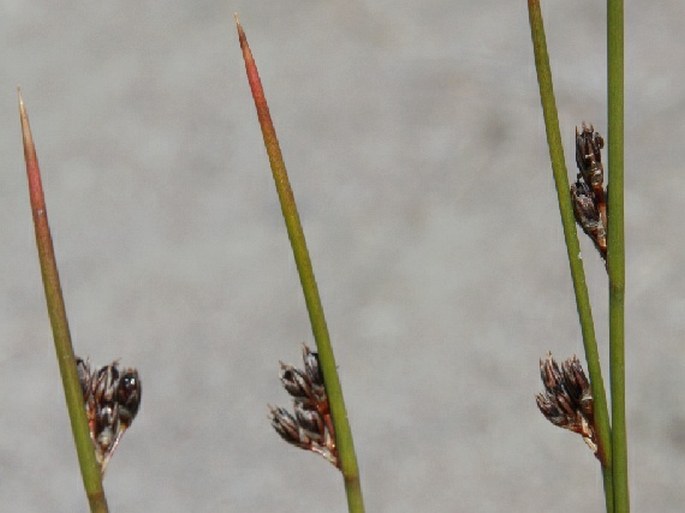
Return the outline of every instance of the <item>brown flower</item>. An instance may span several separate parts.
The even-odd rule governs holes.
[[[604,186],[604,171],[601,159],[601,150],[605,144],[603,138],[595,131],[593,126],[582,123],[580,133],[576,126],[576,162],[579,172],[575,183],[570,188],[575,220],[591,239],[603,258],[606,259],[607,245],[607,216],[606,193]]]
[[[540,368],[541,378],[545,389],[543,393],[537,394],[536,401],[539,409],[548,420],[555,425],[579,434],[597,456],[597,439],[594,427],[593,402],[590,385],[580,362],[575,355],[563,362],[561,368],[552,357],[550,352],[547,357],[540,361]]]
[[[136,369],[125,369],[120,373],[117,361],[93,371],[88,361],[77,357],[76,361],[78,374],[82,390],[91,439],[94,445],[96,458],[104,475],[107,466],[124,433],[131,424],[138,411],[141,399],[142,389],[140,380]]]
[[[297,369],[291,365],[281,362],[280,379],[285,389],[293,398],[294,415],[284,408],[269,406],[269,417],[272,425],[279,435],[287,442],[296,446],[319,454],[338,468],[339,463],[335,441],[335,435],[329,410],[329,405],[319,364],[317,353],[311,351],[307,346],[303,344],[303,354],[304,370]]]

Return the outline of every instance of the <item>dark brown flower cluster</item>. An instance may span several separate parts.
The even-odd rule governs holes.
[[[601,150],[604,145],[604,140],[594,129],[592,125],[588,126],[583,122],[580,133],[576,127],[576,161],[579,172],[576,181],[571,187],[571,195],[576,222],[591,239],[598,250],[603,259],[606,259],[607,245],[607,219],[606,196],[604,185],[604,172],[601,160]]]
[[[307,346],[303,344],[303,351],[304,371],[281,362],[280,379],[285,389],[293,398],[294,404],[293,409],[294,415],[284,408],[269,406],[270,412],[269,416],[272,426],[285,441],[303,449],[312,451],[320,455],[338,468],[339,463],[335,440],[335,435],[329,409],[329,405],[319,364],[317,353],[311,351]]]
[[[555,425],[572,431],[581,435],[593,452],[598,456],[597,440],[594,427],[593,400],[590,385],[579,360],[574,356],[566,360],[559,366],[549,353],[545,359],[540,361],[540,372],[545,391],[536,396],[537,405],[544,416]]]
[[[111,457],[125,432],[131,424],[138,411],[142,393],[141,382],[136,369],[129,368],[119,371],[117,361],[92,371],[89,362],[77,357],[76,361],[79,378],[82,389],[91,438],[94,444],[96,457],[103,475]]]

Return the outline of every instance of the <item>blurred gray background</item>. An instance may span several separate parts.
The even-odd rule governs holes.
[[[117,359],[140,370],[144,389],[141,411],[110,465],[105,483],[112,512],[347,511],[340,475],[324,460],[284,444],[268,425],[266,404],[290,405],[278,380],[279,360],[299,364],[301,342],[314,343],[246,80],[232,17],[238,11],[257,60],[301,212],[329,323],[359,457],[369,512],[604,511],[599,467],[579,437],[553,427],[537,412],[538,359],[550,350],[560,359],[582,350],[538,98],[525,2],[409,1],[60,2],[1,2],[0,146],[0,301],[0,503],[4,512],[87,511],[64,404],[40,280],[27,196],[15,91],[21,84],[37,145],[75,349],[98,365]],[[634,511],[681,512],[685,503],[685,312],[683,264],[685,55],[682,39],[685,7],[680,0],[629,2],[626,13],[626,116],[627,356],[631,486]],[[585,119],[606,135],[604,6],[603,2],[545,2],[546,25],[568,165],[574,126]],[[606,363],[606,280],[602,264],[589,242],[582,240],[602,352]]]

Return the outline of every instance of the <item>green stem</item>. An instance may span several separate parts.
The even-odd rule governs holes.
[[[357,462],[351,431],[325,317],[295,200],[289,181],[286,169],[259,75],[243,29],[236,18],[237,27],[248,79],[254,100],[263,137],[288,234],[293,252],[304,295],[330,406],[341,469],[343,476],[350,513],[364,513],[364,506]]]
[[[627,443],[625,401],[625,351],[624,312],[625,278],[624,199],[624,21],[622,0],[607,0],[608,129],[608,199],[607,262],[609,281],[609,310],[610,366],[612,410],[612,436],[615,513],[628,513],[630,509],[627,462]]]
[[[591,308],[570,196],[568,178],[561,138],[543,22],[539,0],[528,0],[528,7],[536,69],[549,149],[568,258],[575,296],[594,401],[595,426],[599,441],[599,455],[602,467],[607,513],[613,513],[613,495],[611,431],[608,409],[594,327]]]
[[[49,226],[45,201],[38,162],[27,113],[19,91],[19,109],[30,199],[40,266],[49,316],[53,333],[54,343],[70,420],[84,485],[92,513],[106,513],[108,508],[102,484],[100,466],[95,457],[94,449],[90,436],[81,387],[78,376],[53,245]]]

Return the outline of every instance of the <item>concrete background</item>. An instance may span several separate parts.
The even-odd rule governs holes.
[[[300,344],[312,337],[238,49],[231,13],[239,11],[260,68],[300,209],[329,322],[359,456],[368,512],[603,511],[600,472],[580,438],[550,426],[535,409],[539,358],[549,350],[561,358],[582,351],[539,106],[525,2],[405,1],[61,2],[5,0],[1,4],[0,129],[0,383],[3,425],[0,438],[0,503],[4,512],[87,511],[65,410],[39,276],[28,204],[14,88],[21,83],[41,161],[51,223],[76,352],[100,365],[116,358],[141,370],[144,390],[141,411],[110,466],[105,484],[112,512],[347,511],[340,475],[321,459],[283,444],[268,424],[266,404],[289,405],[278,379],[278,360],[299,363]],[[627,372],[632,499],[635,511],[681,512],[685,501],[685,311],[683,265],[685,58],[682,36],[685,8],[680,0],[629,2],[626,13]],[[568,164],[574,126],[586,119],[606,135],[604,4],[586,1],[545,3],[546,22]],[[590,244],[582,241],[601,345],[606,362],[606,278]]]

